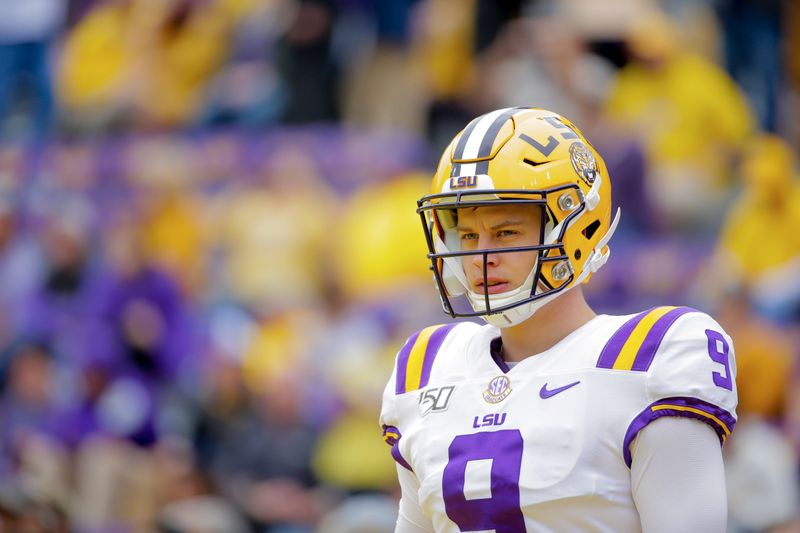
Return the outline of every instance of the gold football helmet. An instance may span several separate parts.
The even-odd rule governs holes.
[[[541,306],[590,278],[607,261],[610,251],[607,244],[617,225],[619,212],[611,223],[611,185],[604,161],[579,130],[567,119],[550,111],[532,108],[508,108],[494,111],[475,118],[452,141],[443,154],[432,183],[432,193],[418,200],[418,212],[422,218],[435,280],[445,312],[454,317],[482,317],[488,322],[499,327],[508,327],[519,323],[533,315]],[[457,229],[457,210],[461,208],[526,204],[541,211],[540,244],[530,246],[469,250],[462,250]],[[536,253],[531,273],[522,285],[502,293],[490,294],[488,282],[482,284],[483,290],[479,292],[470,287],[463,265],[464,256],[482,256],[484,281],[488,279],[487,266],[489,253]],[[457,308],[457,297],[465,296],[472,310]]]

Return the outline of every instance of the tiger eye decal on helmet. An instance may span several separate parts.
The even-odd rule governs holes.
[[[610,251],[607,244],[616,226],[618,215],[611,221],[611,183],[603,160],[577,128],[566,118],[547,110],[531,108],[510,108],[497,110],[475,118],[452,141],[441,157],[432,185],[432,193],[418,200],[418,212],[422,217],[434,278],[445,312],[454,317],[481,317],[498,327],[508,327],[529,318],[541,306],[590,278],[608,259]],[[538,245],[463,250],[458,232],[458,209],[505,205],[529,206],[541,215]],[[535,259],[527,279],[518,287],[490,295],[489,283],[470,284],[464,266],[468,259],[483,262],[483,278],[488,279],[489,257],[500,257],[508,253],[534,254]],[[462,295],[466,297],[467,310],[456,309]]]
[[[587,146],[580,142],[575,142],[569,147],[570,156],[573,167],[580,178],[584,180],[587,184],[592,185],[599,173],[597,163],[594,156]]]

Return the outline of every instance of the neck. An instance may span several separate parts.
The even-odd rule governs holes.
[[[584,297],[581,287],[577,287],[563,294],[536,311],[530,318],[515,326],[501,329],[501,336],[503,343],[503,354],[506,361],[520,361],[530,356],[543,352],[558,343],[568,335],[595,317],[596,313],[590,308]]]

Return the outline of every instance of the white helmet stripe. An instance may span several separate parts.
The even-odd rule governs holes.
[[[457,145],[453,156],[454,160],[474,159],[489,156],[496,137],[503,125],[519,108],[504,108],[483,115],[473,120],[465,129]],[[486,172],[488,168],[488,162],[480,163],[453,163],[450,177],[472,175]]]
[[[494,144],[502,127],[520,108],[509,108],[495,119],[489,128],[481,143],[478,153],[478,158],[485,158],[491,155]],[[488,174],[489,160],[487,159],[476,163],[475,174]]]
[[[481,119],[481,117],[477,117],[470,122],[464,129],[458,142],[454,150],[452,159],[457,160],[462,160],[467,140],[469,139],[474,129]],[[452,163],[451,177],[462,175],[468,175],[463,172],[462,165],[458,163]]]
[[[480,157],[480,150],[484,140],[491,127],[497,119],[509,112],[513,112],[517,108],[504,108],[488,113],[479,118],[466,141],[465,147],[460,159],[474,159]],[[508,118],[503,117],[503,122]]]

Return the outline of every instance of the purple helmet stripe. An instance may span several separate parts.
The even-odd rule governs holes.
[[[430,337],[426,350],[422,370],[419,388],[421,388],[427,385],[429,381],[433,362],[444,340],[450,331],[454,328],[456,324],[447,324],[437,329]]]
[[[620,327],[608,341],[602,350],[596,366],[600,368],[612,369],[625,343],[639,322],[649,313],[655,308],[653,308],[642,312],[632,318]]]
[[[638,351],[632,366],[632,370],[639,371],[646,371],[648,370],[663,339],[671,325],[681,316],[690,312],[696,312],[696,310],[689,307],[679,307],[668,312],[658,320],[648,333]]]
[[[408,362],[411,351],[419,336],[420,332],[417,332],[408,339],[406,343],[401,349],[398,355],[397,361],[396,384],[395,394],[401,394],[406,392],[406,377]]]
[[[701,421],[712,427],[717,434],[722,444],[733,430],[736,420],[729,412],[715,405],[696,398],[688,397],[672,397],[659,400],[651,404],[632,420],[626,432],[623,442],[623,456],[626,464],[630,469],[632,462],[630,445],[641,430],[653,421],[663,416],[673,416],[693,418]]]

